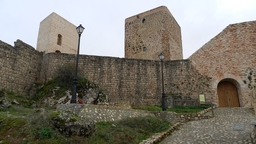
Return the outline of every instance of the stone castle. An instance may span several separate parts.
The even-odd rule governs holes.
[[[80,55],[79,64],[79,69],[82,75],[101,86],[108,95],[110,103],[115,103],[120,102],[138,105],[161,105],[161,65],[158,56],[162,52],[165,56],[165,60],[163,64],[164,76],[165,93],[169,95],[177,95],[188,96],[195,99],[202,94],[206,97],[206,101],[211,102],[221,107],[252,107],[253,101],[256,95],[256,21],[252,21],[229,25],[221,32],[213,38],[187,59],[183,60],[182,50],[181,31],[180,27],[172,15],[166,7],[162,6],[125,19],[125,58],[121,58],[98,56]],[[0,88],[8,89],[20,94],[31,94],[34,84],[39,82],[42,83],[53,78],[55,73],[59,66],[75,62],[77,43],[78,36],[74,25],[55,13],[52,13],[40,23],[37,46],[37,50],[18,39],[13,46],[0,41]]]

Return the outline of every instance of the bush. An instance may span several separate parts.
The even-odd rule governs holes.
[[[55,74],[55,81],[61,85],[63,87],[68,87],[72,86],[72,84],[74,76],[75,69],[75,65],[71,63],[67,64],[65,64],[61,66],[59,66]]]
[[[54,134],[54,131],[49,127],[45,127],[43,128],[38,132],[39,136],[40,139],[44,139],[53,138]]]

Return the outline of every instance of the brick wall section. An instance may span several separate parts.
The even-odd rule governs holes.
[[[238,90],[238,93],[241,106],[246,106],[250,107],[251,103],[251,99],[250,95],[251,91],[250,86],[255,85],[256,81],[255,77],[256,57],[255,48],[256,50],[256,21],[250,21],[252,22],[247,22],[229,25],[219,34],[212,39],[196,52],[189,58],[192,62],[196,69],[202,74],[213,78],[212,81],[211,86],[215,91],[215,101],[218,105],[217,87],[218,83],[222,80],[228,80],[235,84]]]
[[[1,41],[0,42],[0,75],[1,73],[0,80],[0,88],[8,89],[21,94],[28,94],[34,82],[37,81],[38,76],[41,66],[41,62],[43,54],[37,51],[32,47],[26,44],[19,40],[18,39],[15,43],[14,47],[5,43]]]
[[[165,6],[159,7],[134,16],[130,17],[125,20],[125,58],[145,59],[148,60],[159,60],[158,56],[162,51],[165,56],[165,60],[176,60],[183,59],[182,48],[181,31],[180,27],[173,16]]]
[[[110,103],[126,103],[142,105],[149,104],[160,104],[161,98],[161,68],[160,61],[148,60],[127,59],[121,58],[80,55],[79,60],[79,71],[81,75],[86,77],[100,86],[108,95],[110,99]],[[184,96],[190,96],[196,99],[199,94],[204,94],[210,97],[206,100],[210,101],[214,92],[209,89],[210,78],[199,74],[195,68],[191,65],[189,60],[178,60],[174,61],[164,61],[164,71],[165,93],[168,94],[181,94]],[[54,74],[59,66],[62,65],[71,63],[75,64],[75,55],[69,54],[47,53],[44,57],[42,65],[41,78],[43,80],[48,80],[54,77]]]

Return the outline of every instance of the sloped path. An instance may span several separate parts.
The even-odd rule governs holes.
[[[163,140],[160,144],[251,144],[250,135],[251,131],[252,133],[253,126],[249,124],[252,120],[256,120],[256,115],[254,115],[252,110],[247,108],[218,108],[214,110],[215,117],[213,118],[196,121],[192,121],[184,124],[180,126],[178,130],[174,132],[168,137]]]

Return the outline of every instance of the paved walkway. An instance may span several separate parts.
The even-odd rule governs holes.
[[[251,109],[243,108],[218,108],[214,110],[215,117],[210,119],[206,119],[198,121],[194,121],[186,123],[180,126],[179,129],[163,140],[160,144],[252,144],[250,138],[250,133],[252,132],[253,126],[249,124],[252,120],[256,120],[256,116]]]

